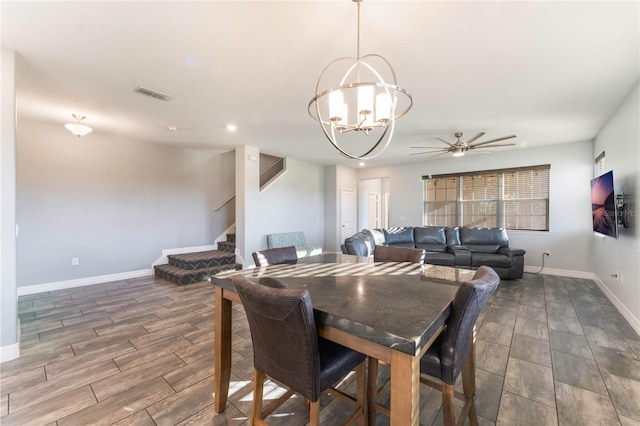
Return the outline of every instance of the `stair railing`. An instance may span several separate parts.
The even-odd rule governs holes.
[[[260,180],[261,184],[260,189],[261,191],[274,181],[277,177],[281,175],[286,169],[286,163],[284,158],[281,158],[272,164],[260,174]],[[275,166],[281,164],[283,168],[263,183],[262,182],[264,176],[268,175]],[[234,193],[218,205],[213,211],[217,211],[233,199],[235,198],[236,194]]]

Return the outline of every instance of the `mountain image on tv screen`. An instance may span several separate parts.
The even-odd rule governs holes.
[[[617,237],[617,226],[615,208],[615,200],[613,180],[613,173],[610,171],[591,181],[591,196],[593,223],[593,231],[613,237]]]

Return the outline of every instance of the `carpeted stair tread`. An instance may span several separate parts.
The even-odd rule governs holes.
[[[227,251],[213,250],[209,251],[197,252],[172,255],[167,256],[169,264],[184,269],[193,270],[217,266],[231,263],[235,263],[235,254]]]
[[[166,256],[170,259],[175,259],[184,262],[195,262],[212,259],[223,258],[229,257],[233,255],[228,252],[224,251],[216,250],[210,250],[208,251],[196,252],[171,255]]]
[[[236,245],[235,242],[227,241],[221,241],[217,243],[218,250],[233,253],[235,253],[235,249]]]
[[[170,264],[156,265],[155,267],[155,275],[162,278],[180,285],[188,284],[205,281],[210,276],[223,271],[233,269],[240,270],[242,265],[234,263],[228,263],[221,265],[197,269],[184,269]]]

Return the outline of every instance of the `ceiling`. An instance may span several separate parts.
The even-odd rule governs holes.
[[[63,125],[76,113],[86,115],[85,123],[102,133],[179,146],[227,149],[245,144],[259,147],[262,152],[318,163],[356,166],[359,162],[341,157],[325,138],[318,123],[310,118],[306,109],[322,69],[335,58],[356,55],[356,6],[352,1],[339,1],[63,2],[0,2],[2,45],[17,51],[18,118]],[[488,134],[480,141],[516,133],[516,147],[496,149],[515,149],[593,139],[640,77],[640,2],[533,1],[529,2],[377,1],[362,2],[361,53],[381,53],[393,65],[400,85],[413,94],[413,109],[397,122],[395,137],[386,152],[366,166],[425,160],[410,154],[414,145],[437,145],[436,136],[454,142],[453,132],[460,131],[469,137],[481,130]],[[133,93],[138,85],[174,96],[167,103]],[[224,129],[229,122],[239,126],[234,134]]]

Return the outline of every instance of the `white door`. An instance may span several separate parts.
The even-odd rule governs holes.
[[[382,209],[382,227],[384,228],[388,228],[389,226],[389,192],[385,192],[383,196]]]
[[[342,244],[346,238],[356,233],[356,196],[354,190],[345,189],[341,189],[341,235],[340,244]]]
[[[368,209],[369,213],[368,218],[368,228],[380,228],[380,215],[379,194],[371,193],[369,195],[369,202]]]

